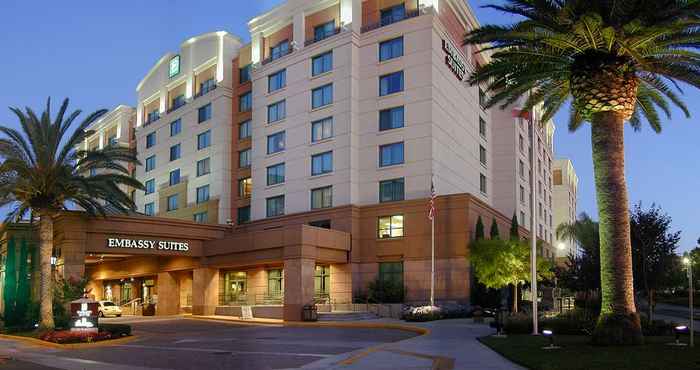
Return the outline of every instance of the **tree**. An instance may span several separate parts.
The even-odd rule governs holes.
[[[490,61],[478,66],[468,79],[472,85],[482,84],[491,95],[485,105],[487,109],[499,104],[502,109],[526,96],[522,110],[529,113],[534,106],[544,110],[537,121],[545,123],[568,101],[572,100],[569,128],[572,132],[587,122],[591,123],[592,149],[599,221],[602,294],[602,311],[592,337],[595,344],[638,344],[643,342],[640,320],[635,307],[628,203],[624,161],[624,125],[626,121],[636,130],[640,129],[644,118],[657,133],[661,131],[660,110],[670,117],[669,101],[689,117],[689,111],[672,87],[681,82],[700,88],[700,54],[695,51],[700,48],[700,2],[683,0],[506,0],[503,4],[486,6],[519,17],[517,23],[507,26],[485,25],[470,32],[465,36],[464,44],[485,45],[491,56]]]
[[[493,239],[498,239],[500,238],[500,234],[496,220],[493,217],[492,222],[490,229],[490,238]]]
[[[7,253],[5,259],[5,276],[3,295],[3,305],[4,309],[3,318],[6,326],[12,326],[16,324],[17,317],[16,312],[17,283],[16,266],[16,251],[15,238],[11,236],[7,243]]]
[[[476,224],[475,235],[475,240],[477,240],[484,239],[485,235],[484,226],[481,216],[478,216]]]
[[[66,116],[69,100],[65,99],[52,122],[50,98],[44,112],[38,117],[31,108],[26,108],[24,112],[18,108],[10,108],[19,120],[20,130],[0,125],[0,160],[0,207],[11,206],[5,222],[16,222],[31,213],[39,215],[39,256],[41,269],[40,294],[41,314],[40,329],[52,329],[54,325],[52,302],[52,274],[51,259],[53,247],[53,221],[59,212],[75,206],[81,208],[89,215],[106,215],[106,207],[122,212],[136,209],[133,200],[119,186],[125,186],[143,190],[143,185],[129,175],[128,164],[138,164],[135,151],[131,149],[109,145],[99,150],[75,150],[93,131],[85,131],[90,125],[105,114],[107,110],[100,110],[90,114],[77,126],[72,134],[67,133],[82,111],[78,110]]]
[[[578,247],[579,254],[568,256],[567,268],[559,270],[558,278],[560,283],[564,286],[574,291],[586,292],[597,291],[600,287],[600,255],[599,228],[598,223],[591,219],[586,213],[582,213],[574,223],[565,224],[561,224],[557,227],[556,234],[558,239],[569,240],[575,243]]]
[[[518,239],[520,238],[519,231],[519,227],[518,220],[515,213],[514,213],[511,220],[511,224],[510,228],[509,235],[511,239]]]

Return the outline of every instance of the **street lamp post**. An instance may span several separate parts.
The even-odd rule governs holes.
[[[689,324],[690,346],[694,348],[694,317],[693,294],[694,296],[693,287],[692,265],[692,261],[689,257],[684,257],[683,261],[687,267],[687,271],[689,282]]]

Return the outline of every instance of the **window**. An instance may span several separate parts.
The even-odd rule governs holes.
[[[147,157],[145,163],[145,172],[148,172],[154,169],[156,165],[156,156],[154,155],[150,155],[152,156]]]
[[[379,61],[384,61],[402,56],[404,52],[403,49],[403,37],[399,37],[393,39],[382,42],[379,45]]]
[[[486,177],[484,174],[480,174],[480,190],[483,194],[487,194],[487,184]]]
[[[267,113],[268,123],[276,122],[285,118],[286,116],[286,102],[287,101],[283,100],[267,106]]]
[[[311,176],[333,172],[333,160],[332,151],[318,154],[312,156],[311,171]]]
[[[250,198],[252,193],[252,181],[251,177],[246,177],[248,178],[243,178],[238,180],[238,196],[241,198]]]
[[[267,271],[267,276],[268,280],[267,285],[267,292],[268,296],[273,297],[281,297],[283,294],[284,281],[283,278],[283,269],[272,269]]]
[[[246,207],[241,207],[237,209],[237,223],[240,224],[246,223],[250,221],[250,206],[244,206]]]
[[[208,130],[204,132],[197,135],[197,149],[200,150],[208,147],[211,146],[211,130]]]
[[[208,157],[197,161],[197,167],[196,171],[197,177],[209,174],[211,170],[210,167],[210,158]]]
[[[152,216],[155,214],[154,207],[154,202],[149,202],[144,205],[144,214],[148,216]]]
[[[379,275],[378,277],[380,282],[395,285],[393,286],[403,287],[403,262],[379,262]]]
[[[390,144],[379,146],[379,166],[382,167],[400,164],[404,163],[404,143],[402,142]]]
[[[154,146],[156,143],[156,132],[152,132],[146,135],[146,148],[150,148]]]
[[[400,237],[404,236],[404,215],[393,215],[391,216],[383,216],[379,217],[378,222],[378,237],[382,239],[385,238],[391,238]]]
[[[401,4],[397,5],[381,10],[380,15],[380,21],[382,26],[394,23],[404,19],[406,15],[405,6],[402,2]]]
[[[480,163],[484,166],[488,165],[487,164],[487,155],[486,150],[481,144],[479,147],[479,153]]]
[[[205,185],[196,188],[196,203],[202,203],[208,201],[210,198],[210,194],[209,189],[210,189],[209,185]]]
[[[93,177],[91,176],[96,176],[97,172],[97,169],[93,167],[94,168],[90,168],[89,175],[89,176]]]
[[[174,110],[185,105],[186,102],[184,94],[182,94],[175,97],[171,100],[171,106],[170,111]]]
[[[169,186],[172,186],[180,183],[180,169],[176,169],[169,172]]]
[[[220,289],[222,296],[220,300],[220,305],[238,305],[247,303],[246,295],[247,293],[247,273],[244,271],[228,271],[222,274],[221,283],[221,287],[224,289]]]
[[[479,132],[481,137],[485,139],[487,134],[487,132],[486,121],[481,117],[479,117]]]
[[[285,163],[281,163],[271,166],[267,167],[267,184],[268,186],[286,182],[285,181]]]
[[[267,136],[267,154],[271,154],[283,151],[285,148],[285,131],[281,131],[271,135]]]
[[[315,297],[320,298],[328,298],[330,293],[330,265],[315,265],[314,285],[314,289]]]
[[[214,78],[209,78],[199,84],[199,89],[198,96],[204,95],[213,90],[216,89],[216,82]]]
[[[251,137],[252,133],[251,128],[251,120],[247,120],[239,124],[239,139],[245,139]]]
[[[158,109],[157,108],[147,114],[147,119],[146,124],[152,123],[160,118],[160,114]]]
[[[179,143],[175,145],[170,147],[170,161],[173,161],[179,159],[181,156],[181,143],[180,145]]]
[[[318,41],[326,38],[331,36],[335,34],[335,22],[336,21],[332,20],[328,22],[314,27],[314,41]]]
[[[198,109],[198,123],[201,123],[206,121],[210,119],[212,115],[212,110],[211,103],[210,103],[203,106]]]
[[[323,220],[321,220],[309,222],[310,227],[311,226],[329,229],[331,229],[331,220],[327,219]]]
[[[249,64],[241,68],[239,68],[239,83],[242,84],[251,80],[251,64]]]
[[[520,221],[521,225],[525,225],[526,223],[525,215],[524,211],[520,211]]]
[[[311,189],[311,209],[315,209],[326,208],[332,207],[332,186],[321,187],[323,188]]]
[[[487,99],[485,91],[480,87],[478,89],[478,94],[479,104],[482,109],[484,109],[486,105],[487,101]]]
[[[328,84],[323,86],[322,86],[312,90],[312,109],[318,108],[327,105],[331,104],[333,101],[333,84]]]
[[[251,149],[247,149],[245,150],[239,151],[239,167],[242,168],[246,168],[251,166]]]
[[[519,160],[519,171],[520,177],[524,179],[525,177],[525,173],[524,162],[521,160]]]
[[[333,67],[333,56],[332,51],[330,51],[312,58],[312,76],[314,76],[331,71]]]
[[[180,133],[182,128],[181,125],[181,120],[179,119],[176,120],[170,123],[170,137],[175,136]]]
[[[148,179],[144,184],[145,190],[145,194],[150,194],[154,192],[155,190],[155,180],[153,179]]]
[[[273,92],[282,88],[286,86],[286,68],[268,76],[268,92]]]
[[[525,152],[524,143],[524,139],[521,133],[519,136],[519,149],[521,153],[523,153]]]
[[[252,95],[250,91],[246,93],[239,96],[239,112],[246,112],[251,110],[252,108]]]
[[[193,221],[199,223],[206,223],[208,220],[208,212],[204,211],[205,212],[194,213],[193,216]]]
[[[379,182],[379,202],[384,202],[397,201],[404,200],[404,178],[395,179],[382,181]]]
[[[399,92],[404,90],[404,82],[403,71],[400,71],[385,75],[379,77],[379,96],[382,96],[390,94]]]
[[[289,53],[289,42],[288,40],[284,40],[279,43],[273,47],[270,48],[270,59],[273,60],[277,59],[286,55]]]
[[[399,106],[401,107],[397,107],[381,110],[379,113],[379,131],[383,131],[397,128],[404,127],[404,106]]]
[[[332,117],[328,117],[317,121],[312,122],[311,127],[312,125],[311,136],[312,136],[311,141],[315,142],[333,137],[333,121]]]
[[[179,209],[178,208],[178,196],[179,195],[175,194],[167,197],[167,211],[171,211]]]
[[[521,184],[519,188],[520,200],[522,204],[524,204],[526,203],[525,196],[525,190],[523,186]]]
[[[269,217],[279,216],[284,214],[284,204],[285,198],[284,194],[279,196],[271,197],[266,199],[266,216]]]

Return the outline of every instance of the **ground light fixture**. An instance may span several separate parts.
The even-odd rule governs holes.
[[[690,347],[694,347],[694,307],[693,298],[694,294],[693,283],[693,266],[692,261],[687,255],[682,258],[683,263],[687,268],[687,274],[689,282],[689,287],[688,291],[689,297],[688,296],[689,310],[689,343]]]
[[[680,342],[680,335],[683,333],[688,333],[688,327],[685,325],[678,325],[680,326],[675,326],[673,330],[675,335],[675,342],[667,343],[667,345],[678,346],[686,346],[689,344]]]
[[[542,349],[547,350],[551,350],[560,349],[561,347],[555,345],[554,336],[554,334],[552,330],[546,329],[542,331],[542,335],[547,338],[548,338],[549,342],[550,343],[546,346],[542,347]]]

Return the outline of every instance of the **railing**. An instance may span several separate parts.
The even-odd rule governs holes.
[[[170,113],[174,111],[187,104],[185,100],[181,100],[183,101],[179,101],[166,111],[166,113]]]
[[[276,56],[271,56],[263,60],[262,60],[261,64],[264,65],[269,63],[275,60],[280,59],[285,56],[291,54],[293,50],[292,46],[290,44],[290,48]]]
[[[312,39],[307,40],[304,42],[304,46],[308,46],[320,41],[331,37],[341,32],[341,28],[337,27],[331,32],[323,35],[319,37],[315,37]]]
[[[160,115],[158,114],[159,115],[150,116],[148,117],[146,123],[145,121],[144,126],[150,125],[150,124],[155,122],[160,119]]]
[[[193,99],[196,99],[216,89],[218,85],[214,84],[213,85],[206,87],[202,88],[198,93],[194,95]]]
[[[269,294],[265,294],[247,295],[248,294],[231,295],[227,296],[223,294],[219,294],[219,306],[230,306],[253,305],[280,305],[283,303],[284,297],[283,293],[275,294]]]
[[[367,24],[361,27],[361,33],[364,33],[392,24],[408,19],[419,16],[420,14],[420,9],[406,10],[403,15],[395,17],[393,16],[384,18],[377,22]]]
[[[120,305],[120,309],[121,307],[123,312],[125,308],[130,310],[130,315],[136,315],[136,312],[137,308],[142,300],[141,298],[136,298]]]

